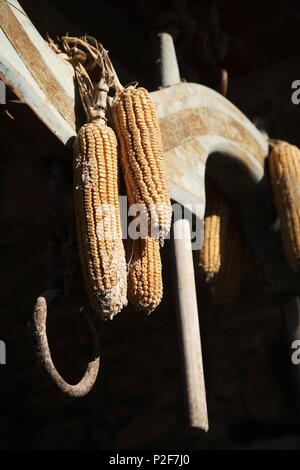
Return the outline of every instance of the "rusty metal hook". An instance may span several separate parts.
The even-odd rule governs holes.
[[[47,313],[47,298],[51,301],[55,296],[52,291],[48,291],[37,299],[34,310],[34,330],[37,343],[38,354],[45,369],[50,377],[62,392],[72,397],[81,397],[87,394],[93,387],[98,374],[100,361],[99,344],[97,332],[90,318],[85,314],[92,339],[94,354],[94,359],[89,362],[83,377],[77,384],[73,385],[66,382],[61,376],[57,370],[53,362],[48,342],[46,327]]]

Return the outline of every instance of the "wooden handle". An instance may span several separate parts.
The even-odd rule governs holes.
[[[202,358],[201,342],[195,284],[194,271],[190,233],[190,226],[187,220],[182,219],[174,222],[174,248],[176,272],[176,288],[178,299],[179,333],[182,348],[183,366],[183,373],[184,377],[189,426],[193,428],[208,430],[208,422],[206,398]]]
[[[167,33],[159,33],[160,43],[160,56],[161,84],[163,88],[171,86],[180,83],[180,76],[176,54],[173,40],[171,35]]]

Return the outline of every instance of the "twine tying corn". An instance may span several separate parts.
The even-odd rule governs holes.
[[[295,146],[283,141],[270,141],[271,152],[269,156],[269,168],[275,206],[279,217],[281,234],[284,250],[290,267],[295,271],[299,271],[300,267],[300,191],[299,187],[300,183],[300,150]]]

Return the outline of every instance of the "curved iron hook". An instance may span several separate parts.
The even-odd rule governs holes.
[[[50,377],[62,392],[72,397],[82,397],[88,393],[92,388],[97,378],[100,362],[99,345],[97,332],[89,317],[86,314],[86,318],[93,342],[93,346],[95,357],[92,361],[89,362],[83,377],[77,384],[71,385],[64,380],[56,369],[52,359],[48,341],[46,328],[47,310],[47,304],[46,297],[54,299],[50,291],[49,292],[38,298],[35,305],[34,312],[34,327],[38,350],[43,365]]]

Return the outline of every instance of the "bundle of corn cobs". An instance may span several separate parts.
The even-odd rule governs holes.
[[[234,301],[238,297],[243,265],[243,255],[245,248],[242,233],[238,220],[226,198],[212,180],[207,175],[206,180],[206,208],[204,224],[204,243],[200,253],[199,261],[202,277],[211,286],[211,290],[216,301],[222,303]],[[269,173],[272,187],[274,202],[280,225],[281,238],[288,263],[294,271],[300,271],[300,150],[295,146],[283,141],[269,140],[270,152],[268,159],[269,165]]]
[[[161,301],[163,292],[160,248],[170,229],[172,213],[168,191],[165,163],[158,120],[150,94],[143,88],[135,86],[122,87],[106,50],[93,38],[85,36],[80,38],[62,37],[62,48],[67,59],[73,64],[87,121],[80,129],[74,147],[74,181],[77,234],[82,270],[91,305],[104,319],[113,318],[127,303],[127,298],[139,309],[151,313]],[[244,242],[237,218],[225,197],[213,182],[206,177],[206,206],[204,236],[204,244],[201,250],[199,263],[203,277],[209,284],[216,300],[221,303],[234,301],[239,293],[243,264]],[[296,209],[300,193],[297,187],[300,175],[300,153],[297,148],[284,142],[270,141],[270,174],[276,207],[280,222],[284,248],[290,265],[296,271],[300,266],[300,215]],[[139,228],[144,235],[122,240],[119,198],[119,159],[123,171],[129,206],[134,207],[141,217]],[[108,98],[109,91],[113,91],[113,98]]]
[[[80,260],[86,288],[92,308],[105,319],[110,319],[120,312],[127,303],[127,296],[137,309],[151,313],[161,301],[163,291],[160,249],[170,229],[172,213],[167,182],[166,169],[158,120],[153,101],[146,89],[135,86],[122,87],[106,51],[94,38],[85,36],[80,38],[63,37],[61,43],[65,57],[73,64],[86,117],[86,123],[80,128],[74,146],[74,175],[75,213]],[[139,234],[132,240],[125,237],[123,245],[119,197],[119,159],[123,170],[126,189],[130,208],[136,208],[140,221],[138,225]],[[109,92],[113,92],[113,97],[108,97]]]

